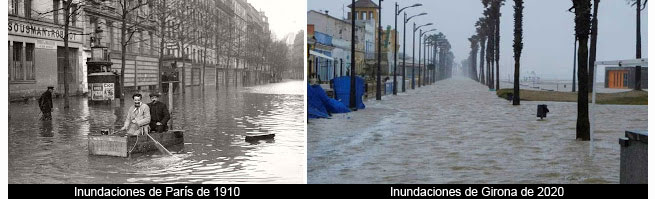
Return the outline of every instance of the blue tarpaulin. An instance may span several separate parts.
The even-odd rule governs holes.
[[[338,100],[347,107],[350,105],[350,85],[351,81],[350,76],[344,76],[333,79],[336,98]],[[364,80],[360,77],[356,76],[356,105],[357,109],[364,109],[365,105],[363,104],[362,97],[365,91],[364,84]]]
[[[334,99],[329,98],[323,89],[318,85],[311,86],[308,84],[307,92],[308,106],[308,118],[325,118],[329,117],[331,113],[346,113],[351,111],[348,108],[338,101]]]

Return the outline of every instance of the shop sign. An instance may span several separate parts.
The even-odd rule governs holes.
[[[34,37],[54,40],[63,41],[64,32],[63,28],[57,28],[49,27],[37,24],[32,24],[24,22],[16,21],[9,20],[8,25],[8,33],[11,35],[17,35]],[[75,35],[73,31],[69,30],[69,41],[80,42],[82,37],[79,35]]]

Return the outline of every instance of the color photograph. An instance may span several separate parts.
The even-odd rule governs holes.
[[[331,1],[309,0],[307,6],[307,34],[308,48],[306,69],[308,78],[307,176],[310,184],[336,183],[417,184],[585,184],[648,183],[648,147],[648,3],[641,0],[565,0],[549,1],[527,0],[447,0],[431,1],[347,0]]]

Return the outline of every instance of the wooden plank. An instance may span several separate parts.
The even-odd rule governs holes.
[[[253,141],[269,139],[273,139],[275,136],[275,134],[274,133],[260,132],[256,132],[254,133],[247,133],[246,136],[245,140],[249,142],[249,141]]]

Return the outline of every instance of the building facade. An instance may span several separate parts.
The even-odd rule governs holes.
[[[74,1],[70,6],[65,4],[63,0],[8,0],[9,20],[8,33],[10,98],[36,97],[48,86],[54,86],[57,94],[64,93],[64,75],[69,86],[69,95],[88,93],[86,61],[91,58],[91,39],[96,36],[102,37],[101,42],[93,45],[105,46],[112,64],[111,69],[118,73],[124,72],[126,90],[150,90],[157,89],[165,74],[174,76],[186,85],[213,84],[220,82],[236,82],[248,78],[254,79],[262,75],[262,71],[270,71],[264,60],[265,47],[258,45],[270,38],[268,20],[263,12],[257,10],[245,0],[164,0],[142,1],[98,0]],[[69,37],[69,68],[64,73],[64,22],[67,17],[71,21],[68,25]],[[125,70],[121,71],[123,46],[125,46]],[[61,9],[69,7],[72,14],[66,17]],[[123,21],[128,29],[123,40]],[[103,30],[99,35],[93,35],[96,29]],[[123,17],[125,7],[131,11]],[[253,71],[255,75],[247,75],[246,70]]]
[[[76,18],[71,21],[69,29],[69,68],[65,69],[64,58],[65,46],[63,38],[64,32],[63,24],[64,18],[62,12],[48,12],[63,7],[60,1],[51,1],[9,0],[8,26],[9,92],[10,99],[38,96],[49,86],[55,86],[55,93],[59,94],[64,92],[64,75],[71,94],[85,92],[85,73],[83,65],[83,23]]]
[[[631,89],[635,88],[636,67],[630,66],[632,67],[605,67],[605,88]],[[648,89],[648,67],[641,67],[641,81],[642,89]]]
[[[321,77],[329,77],[327,80],[337,77],[348,75],[351,67],[351,49],[352,25],[350,20],[341,19],[331,16],[327,13],[323,13],[313,10],[307,11],[308,35],[308,42],[315,40],[317,45],[310,45],[316,54],[320,52],[314,49],[318,48],[325,51],[319,55],[310,55],[311,64],[322,64],[327,68]],[[366,38],[366,25],[356,22],[355,31],[355,59],[357,74],[359,75],[363,74],[367,40],[357,38]],[[322,40],[315,38],[317,33],[319,37],[324,38],[323,34],[329,37],[329,50],[324,49],[327,46],[321,46],[326,43],[320,41]],[[314,70],[310,67],[310,77]],[[370,43],[370,33],[369,38],[369,46],[373,46]],[[323,82],[325,78],[320,78]],[[369,32],[371,28],[369,25]],[[371,51],[373,48],[369,48]]]

